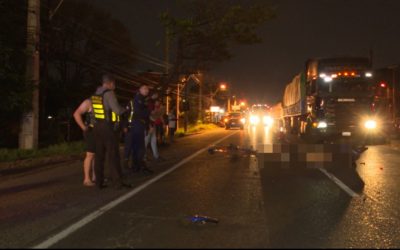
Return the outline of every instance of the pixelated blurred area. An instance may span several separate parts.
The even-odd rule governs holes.
[[[258,163],[260,168],[274,168],[294,169],[317,168],[330,168],[347,166],[352,167],[352,149],[350,144],[262,144],[257,146],[257,153]]]

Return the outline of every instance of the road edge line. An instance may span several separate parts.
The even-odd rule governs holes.
[[[326,169],[319,168],[319,170],[323,173],[331,180],[336,184],[344,191],[350,196],[353,198],[357,198],[361,196],[355,192],[351,189],[345,184],[335,176],[327,171]]]
[[[201,149],[177,163],[174,166],[142,184],[126,194],[112,201],[93,212],[87,215],[78,221],[69,226],[36,246],[32,247],[32,249],[37,249],[48,248],[52,246],[94,220],[113,208],[132,197],[144,189],[152,184],[175,170],[207,150],[211,146],[219,143],[234,135],[239,132],[235,132],[224,137],[216,141]]]

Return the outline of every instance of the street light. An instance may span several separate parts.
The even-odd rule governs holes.
[[[225,91],[227,89],[227,85],[225,83],[221,83],[220,85],[220,89],[221,91]]]

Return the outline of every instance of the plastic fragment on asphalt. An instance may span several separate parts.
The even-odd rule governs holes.
[[[219,222],[219,220],[215,218],[210,217],[201,215],[195,215],[190,217],[189,218],[189,219],[192,223],[197,224],[202,224],[211,223],[218,224]]]

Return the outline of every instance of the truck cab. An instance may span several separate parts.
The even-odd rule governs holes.
[[[363,139],[367,137],[376,136],[382,132],[382,122],[373,110],[373,100],[374,96],[373,87],[373,76],[370,62],[368,58],[350,58],[330,58],[309,60],[306,64],[306,93],[305,112],[306,116],[302,119],[303,129],[300,131],[305,134],[309,133],[327,138],[350,137]]]

